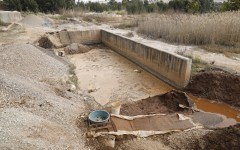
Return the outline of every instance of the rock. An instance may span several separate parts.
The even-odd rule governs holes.
[[[76,89],[76,87],[73,83],[70,88],[71,91],[75,91]]]
[[[143,71],[136,69],[135,68],[134,72],[141,73]]]

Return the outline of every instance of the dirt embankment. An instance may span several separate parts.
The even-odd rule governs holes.
[[[222,149],[228,149],[235,150],[240,149],[240,124],[238,124],[236,125],[221,129],[218,129],[203,136],[199,141],[194,144],[196,144],[194,148],[192,149]],[[202,144],[203,143],[205,144]]]
[[[234,75],[224,71],[218,70],[212,70],[210,71],[203,71],[197,74],[192,76],[188,85],[185,89],[185,91],[192,93],[194,95],[201,97],[224,102],[231,105],[231,106],[240,107],[240,76],[238,75]]]
[[[138,115],[145,115],[159,113],[167,113],[184,112],[188,112],[190,111],[179,107],[179,104],[181,104],[188,107],[192,107],[193,105],[193,103],[184,92],[173,90],[171,91],[161,95],[159,95],[145,99],[135,102],[127,104],[123,104],[121,110],[121,114],[124,115],[131,115],[129,116]]]

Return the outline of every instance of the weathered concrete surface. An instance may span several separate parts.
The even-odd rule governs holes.
[[[128,38],[118,35],[115,34],[105,30],[101,30],[102,42],[106,45],[110,47],[118,53],[124,56],[140,66],[154,75],[168,83],[173,86],[177,88],[182,88],[186,86],[189,80],[190,76],[192,60],[190,59],[176,54],[163,51],[150,47]]]
[[[16,11],[0,11],[0,21],[2,21],[4,23],[15,23],[21,20],[22,18],[21,13]]]
[[[89,30],[85,31],[62,31],[58,32],[60,40],[63,45],[68,45],[72,43],[78,43],[89,44],[98,43],[102,42],[117,52],[143,68],[159,78],[164,81],[175,87],[180,89],[185,87],[188,83],[190,77],[191,67],[192,60],[174,53],[172,53],[155,48],[151,47],[148,45],[140,43],[135,40],[124,37],[120,35],[116,35],[116,34],[106,30]]]
[[[101,43],[101,34],[100,30],[88,30],[86,31],[61,31],[59,32],[59,36],[60,40],[63,45],[68,45],[72,43],[90,44],[99,43]]]

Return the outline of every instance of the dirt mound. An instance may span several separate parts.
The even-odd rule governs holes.
[[[188,107],[192,107],[193,105],[193,103],[184,92],[173,90],[169,92],[162,95],[159,95],[152,97],[128,104],[123,104],[121,110],[121,114],[124,115],[131,115],[129,116],[136,115],[145,115],[157,113],[167,113],[184,112],[188,112],[190,111],[179,107],[179,104],[181,104]]]
[[[40,47],[48,49],[54,48],[54,45],[47,36],[42,36],[44,37],[41,37],[38,41]]]
[[[229,104],[233,106],[240,107],[240,76],[231,74],[224,71],[219,70],[215,70],[213,71],[204,71],[192,76],[189,83],[185,89],[185,91],[187,91],[191,93],[200,97],[206,98],[214,100],[218,100]]]
[[[67,54],[73,55],[71,54],[85,53],[90,51],[90,48],[88,46],[77,43],[73,43],[68,46],[64,48],[64,52]]]
[[[53,21],[47,17],[45,17],[37,16],[32,14],[30,15],[29,15],[22,19],[21,22],[22,23],[29,26],[38,27],[51,27],[53,23]]]
[[[205,135],[196,143],[195,143],[196,145],[194,149],[228,149],[235,150],[240,149],[240,124],[236,125],[221,129],[218,129]]]
[[[38,46],[42,47],[43,48],[49,49],[56,48],[62,48],[64,47],[61,42],[59,38],[59,36],[58,32],[49,32],[47,33],[41,37],[36,41],[36,45],[38,42]]]

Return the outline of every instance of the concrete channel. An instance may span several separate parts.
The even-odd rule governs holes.
[[[59,36],[60,40],[63,45],[67,45],[73,43],[91,44],[102,43],[109,47],[113,50],[136,64],[150,73],[174,87],[180,89],[184,88],[188,84],[190,77],[192,60],[174,53],[172,53],[151,47],[129,38],[118,35],[107,30],[97,30],[75,31],[60,31]]]

